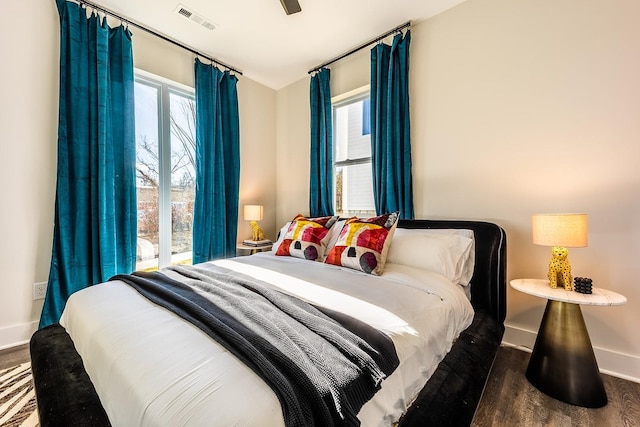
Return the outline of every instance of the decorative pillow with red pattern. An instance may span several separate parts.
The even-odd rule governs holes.
[[[325,263],[351,268],[375,275],[382,275],[388,251],[397,223],[399,212],[395,212],[367,219],[360,219],[353,217],[347,220],[340,233],[337,242],[329,251]]]
[[[299,214],[293,220],[286,231],[284,237],[275,254],[279,256],[291,256],[314,261],[323,261],[326,250],[326,246],[330,236],[329,232],[338,219],[338,216],[330,216],[314,218],[307,218]]]

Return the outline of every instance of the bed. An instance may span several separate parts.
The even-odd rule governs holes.
[[[439,274],[426,273],[421,269],[389,262],[381,276],[374,278],[376,291],[368,284],[358,282],[366,275],[343,268],[333,268],[325,275],[322,263],[263,254],[202,264],[205,269],[220,269],[239,276],[256,275],[281,287],[282,274],[293,271],[293,288],[278,290],[323,305],[315,294],[329,294],[333,310],[346,309],[352,317],[364,317],[365,322],[393,338],[400,365],[382,382],[382,388],[358,410],[358,418],[364,426],[389,425],[409,426],[470,425],[502,337],[506,312],[506,237],[503,229],[492,223],[477,221],[399,220],[392,246],[405,230],[470,230],[473,235],[471,279],[468,286],[444,285]],[[128,286],[115,281],[100,285],[74,299],[79,311],[66,310],[60,323],[40,330],[30,339],[32,366],[41,425],[107,426],[112,425],[168,424],[201,425],[196,419],[208,419],[208,425],[231,425],[226,411],[248,413],[250,417],[232,421],[238,425],[283,425],[283,416],[277,399],[261,379],[240,372],[247,369],[230,355],[210,357],[210,352],[217,354],[215,342],[197,337],[203,334],[179,319],[176,326],[156,328],[173,315],[147,301]],[[430,338],[430,331],[438,321],[430,318],[425,327],[422,314],[434,310],[444,325],[441,339]],[[462,308],[460,315],[437,311],[445,299]],[[176,413],[190,406],[209,410],[186,418]],[[227,379],[220,384],[220,371],[207,375],[205,371],[221,362]],[[421,283],[427,275],[435,288],[424,291]],[[164,396],[165,390],[179,383],[177,395]],[[251,410],[232,409],[248,400]],[[168,378],[150,374],[166,371],[177,379]],[[155,313],[149,317],[137,317],[138,313],[148,311]],[[183,394],[190,387],[200,391],[194,395]],[[434,354],[424,351],[425,346],[438,348]],[[133,364],[124,370],[119,366],[125,360]],[[296,281],[303,283],[303,292],[294,287]],[[168,337],[157,330],[171,330]],[[465,300],[470,303],[471,311],[465,310]],[[311,283],[311,277],[321,278],[318,283]],[[122,304],[108,303],[111,297]],[[266,279],[270,270],[276,278]],[[157,389],[163,392],[149,399]],[[153,410],[159,415],[149,416],[147,412]],[[164,361],[166,352],[172,357]]]

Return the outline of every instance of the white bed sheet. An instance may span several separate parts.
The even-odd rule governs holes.
[[[195,327],[167,310],[150,302],[124,283],[115,281],[97,285],[76,293],[69,300],[60,322],[71,336],[113,426],[199,426],[204,425],[280,427],[284,425],[278,399],[271,389],[255,374],[226,350]],[[386,333],[392,338],[401,364],[383,383],[381,390],[363,407],[358,416],[364,426],[389,426],[404,413],[450,348],[453,341],[472,321],[473,309],[461,286],[454,285],[441,275],[411,267],[387,264],[383,276],[377,277],[348,269],[287,257],[275,257],[272,252],[202,264],[211,268],[221,268],[256,277],[274,286],[308,301],[347,313]]]

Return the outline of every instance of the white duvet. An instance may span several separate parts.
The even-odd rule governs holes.
[[[284,425],[278,399],[268,385],[227,351],[195,327],[165,309],[150,302],[124,283],[115,281],[93,286],[72,295],[59,322],[71,336],[113,426],[241,426],[280,427]],[[383,382],[382,389],[363,407],[358,416],[364,426],[388,426],[397,421],[417,395],[460,333],[472,322],[473,309],[461,286],[455,285],[441,275],[416,268],[387,263],[383,276],[378,277],[347,269],[289,257],[276,257],[270,252],[250,256],[201,264],[210,268],[221,268],[256,277],[286,292],[313,303],[342,311],[388,334],[393,340],[400,362],[399,367]]]

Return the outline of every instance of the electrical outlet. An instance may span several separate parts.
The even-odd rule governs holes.
[[[47,284],[47,282],[41,282],[39,283],[35,283],[33,286],[33,299],[35,300],[44,299],[46,294]]]

